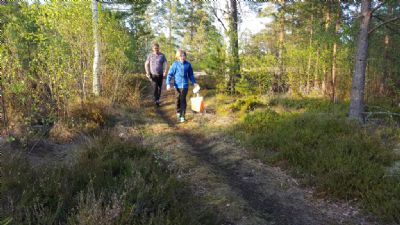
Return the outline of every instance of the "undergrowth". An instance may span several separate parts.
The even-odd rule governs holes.
[[[332,105],[328,102],[315,99],[308,99],[299,101],[288,99],[274,99],[269,104],[275,107],[288,107],[286,112],[278,113],[271,109],[259,110],[246,114],[240,122],[232,128],[232,134],[241,142],[251,147],[255,156],[288,169],[294,173],[297,177],[301,177],[304,182],[315,187],[318,194],[348,200],[356,200],[361,203],[362,207],[372,213],[384,221],[400,223],[400,173],[390,174],[387,170],[400,158],[393,153],[394,144],[398,139],[399,132],[397,126],[386,126],[378,127],[370,125],[362,125],[354,121],[349,121],[345,116],[343,105]]]
[[[197,199],[192,196],[190,192],[181,181],[177,180],[176,174],[163,163],[155,158],[151,152],[133,143],[123,142],[116,138],[103,135],[88,144],[77,158],[75,164],[68,166],[55,164],[37,168],[33,168],[22,154],[16,154],[14,150],[3,151],[1,159],[1,173],[0,224],[102,224],[172,224],[214,224],[219,223],[214,214]]]

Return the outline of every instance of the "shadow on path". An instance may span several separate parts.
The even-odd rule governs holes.
[[[271,173],[253,174],[249,172],[249,164],[247,159],[243,158],[227,162],[220,154],[216,154],[212,151],[219,140],[210,140],[201,133],[182,127],[182,124],[177,125],[176,119],[168,114],[167,110],[161,107],[156,109],[156,112],[160,118],[164,120],[167,124],[175,130],[177,135],[191,148],[187,150],[200,161],[211,169],[219,179],[223,180],[235,194],[244,200],[250,209],[251,214],[265,221],[265,224],[296,225],[329,224],[334,224],[328,218],[324,218],[317,210],[306,204],[297,196],[283,194],[277,194],[273,191],[265,190],[277,184],[267,184],[275,179],[265,179],[267,175],[277,176]],[[236,224],[235,220],[227,224]],[[261,180],[268,182],[259,182]],[[282,193],[286,190],[281,190]]]

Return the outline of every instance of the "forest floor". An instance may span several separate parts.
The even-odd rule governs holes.
[[[207,98],[206,113],[197,114],[190,112],[190,103],[188,106],[187,121],[183,123],[177,122],[174,106],[174,92],[164,93],[161,107],[155,107],[151,100],[151,96],[146,96],[147,100],[143,103],[144,107],[140,112],[127,109],[116,109],[116,124],[108,131],[113,132],[123,139],[130,139],[157,151],[159,157],[178,173],[178,178],[188,184],[195,195],[205,200],[222,217],[223,225],[265,225],[269,224],[294,225],[363,224],[367,225],[378,224],[365,215],[352,203],[316,198],[312,188],[302,186],[301,182],[290,176],[278,167],[273,167],[251,156],[251,153],[225,132],[235,121],[234,116],[217,116],[213,111],[212,100]],[[83,138],[71,144],[53,144],[42,141],[31,147],[31,157],[33,164],[41,164],[50,161],[66,161],[73,160],[72,154],[87,138]]]
[[[143,135],[143,141],[145,145],[161,150],[164,158],[179,171],[179,178],[188,183],[195,194],[205,199],[209,204],[218,209],[218,213],[224,218],[224,224],[247,225],[280,224],[296,225],[343,224],[375,224],[359,211],[356,206],[343,202],[336,202],[324,199],[316,199],[311,188],[302,187],[300,183],[279,168],[270,166],[252,157],[249,151],[242,147],[224,131],[235,122],[235,118],[231,116],[218,116],[212,112],[213,105],[208,105],[206,113],[198,114],[190,112],[190,104],[188,104],[187,122],[178,123],[176,118],[173,91],[163,95],[161,107],[157,108],[150,101],[145,104],[145,125],[141,128]],[[149,95],[146,99],[152,99]]]

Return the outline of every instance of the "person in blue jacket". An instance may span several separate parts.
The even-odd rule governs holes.
[[[186,61],[186,53],[183,49],[178,49],[176,55],[178,60],[173,63],[169,70],[166,81],[167,87],[166,85],[167,90],[170,90],[170,82],[173,77],[174,81],[174,87],[176,91],[176,107],[177,117],[181,123],[185,121],[185,113],[187,104],[186,100],[187,92],[188,94],[189,78],[193,85],[197,86],[196,80],[195,80],[192,67],[190,62]]]

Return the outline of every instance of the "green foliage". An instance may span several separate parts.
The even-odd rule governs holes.
[[[393,155],[392,151],[394,142],[398,136],[398,130],[394,128],[388,128],[364,127],[356,122],[347,120],[340,112],[332,114],[332,107],[323,101],[311,100],[298,101],[283,99],[278,99],[270,103],[275,107],[279,104],[296,109],[304,108],[306,113],[302,114],[296,113],[287,113],[279,114],[272,110],[257,111],[247,114],[242,121],[232,131],[237,138],[253,148],[255,155],[263,159],[291,169],[296,175],[302,177],[304,182],[317,188],[317,193],[348,200],[359,200],[364,208],[373,213],[384,221],[399,222],[400,177],[389,174],[387,170],[400,157]]]
[[[343,102],[334,104],[327,99],[315,98],[295,98],[279,97],[275,97],[270,100],[269,105],[272,107],[283,107],[286,111],[293,112],[291,111],[297,112],[295,111],[318,113],[333,113],[338,115],[345,116],[347,112],[348,107],[348,103]]]
[[[257,108],[263,106],[263,103],[255,96],[249,96],[249,97],[238,99],[233,103],[228,106],[228,107],[232,112],[236,112],[238,111],[242,113],[250,112],[255,110]]]
[[[19,135],[25,135],[31,132],[31,125],[51,124],[60,119],[67,120],[69,106],[74,102],[83,101],[90,98],[92,78],[93,49],[92,16],[90,1],[75,1],[71,2],[53,1],[47,1],[43,3],[36,2],[29,4],[25,2],[0,6],[0,15],[2,15],[0,35],[1,44],[0,53],[1,58],[0,65],[1,80],[4,91],[3,95],[12,130],[19,130],[15,128],[20,126]],[[122,21],[120,14],[105,10],[99,10],[102,60],[101,64],[103,96],[114,102],[120,102],[137,101],[139,92],[142,85],[138,84],[134,89],[125,83],[140,83],[140,77],[132,81],[131,71],[137,70],[142,71],[144,61],[136,60],[145,56],[138,57],[145,49],[140,46],[144,44],[143,38],[148,34],[144,26],[138,25],[136,32],[130,32]],[[132,9],[143,14],[143,10],[148,4],[138,3],[140,7]],[[141,20],[130,21],[132,28]]]
[[[241,63],[242,67],[241,71],[241,79],[235,87],[238,93],[243,95],[260,94],[260,95],[268,93],[271,87],[273,78],[270,68],[276,64],[275,57],[270,54],[262,52],[262,49],[252,49],[252,46],[247,46],[245,51],[241,57]],[[260,48],[260,46],[257,47]]]
[[[168,168],[162,159],[156,158],[147,150],[132,143],[124,142],[110,136],[103,136],[94,140],[83,149],[73,165],[68,167],[60,165],[33,168],[24,157],[15,155],[15,151],[6,152],[1,159],[1,174],[2,178],[0,214],[4,224],[147,224],[218,224],[217,220],[211,212],[203,206],[199,200],[191,197],[189,190],[185,188],[183,183],[175,178],[176,174]]]
[[[150,19],[154,23],[154,27],[153,31],[156,36],[156,40],[161,46],[161,51],[166,55],[168,62],[172,63],[176,59],[175,54],[176,50],[179,46],[177,40],[182,37],[185,32],[186,24],[186,14],[188,13],[188,9],[185,4],[179,1],[167,0],[165,1],[152,1],[152,5],[148,8],[152,15]],[[162,29],[166,29],[167,31],[168,37],[164,36]],[[149,44],[149,50],[151,47]]]
[[[225,62],[226,58],[225,51],[225,47],[223,44],[223,38],[215,26],[211,24],[211,20],[204,10],[205,9],[200,9],[197,13],[196,11],[197,21],[192,21],[200,24],[197,26],[192,28],[193,34],[187,33],[185,35],[182,42],[182,47],[188,50],[188,59],[192,64],[195,71],[205,71],[208,75],[217,79],[217,82],[221,82],[225,73],[226,67]]]

